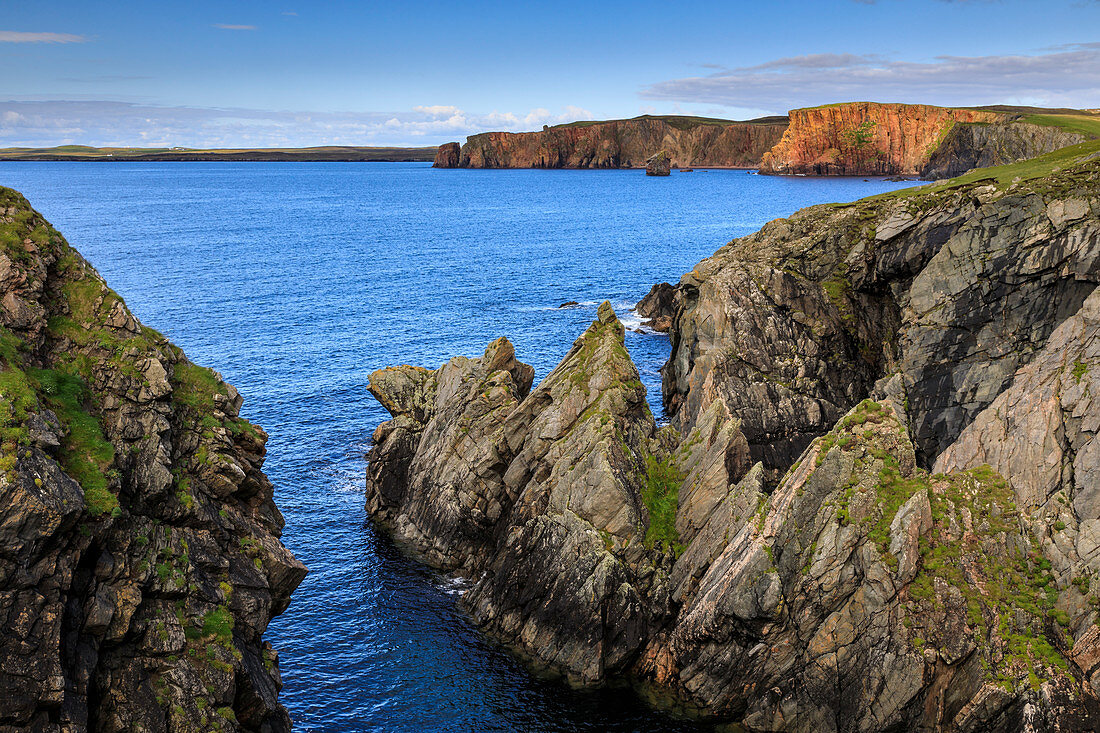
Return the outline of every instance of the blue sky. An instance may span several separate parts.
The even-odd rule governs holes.
[[[80,143],[96,145],[271,146],[327,144],[434,145],[488,129],[523,130],[580,118],[628,117],[643,113],[687,113],[742,119],[827,102],[861,99],[953,105],[1007,103],[1100,108],[1100,0],[781,0],[774,2],[464,2],[206,2],[1,2],[0,9],[0,146]]]

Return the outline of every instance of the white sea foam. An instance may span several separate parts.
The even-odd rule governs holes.
[[[449,595],[456,595],[460,596],[465,594],[471,585],[471,581],[467,579],[455,576],[445,576],[438,579],[436,583],[438,588]]]

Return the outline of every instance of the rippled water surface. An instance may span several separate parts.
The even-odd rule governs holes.
[[[285,701],[300,731],[700,731],[707,727],[653,712],[627,690],[580,692],[532,676],[508,654],[483,640],[454,607],[459,588],[407,561],[369,527],[362,507],[363,455],[374,427],[388,416],[365,389],[370,371],[399,362],[435,367],[453,355],[478,356],[495,336],[507,335],[540,379],[560,360],[606,298],[623,312],[656,282],[675,279],[725,242],[808,204],[853,199],[905,185],[876,180],[762,177],[739,171],[700,171],[654,180],[637,171],[474,171],[430,169],[426,164],[178,163],[0,163],[0,184],[19,189],[94,264],[143,322],[165,333],[198,362],[215,367],[246,396],[243,415],[271,433],[266,467],[287,522],[283,540],[311,570],[285,615],[273,621],[268,636],[281,652]],[[626,340],[659,415],[659,368],[670,348],[664,335],[629,333]],[[581,301],[580,308],[558,310],[563,301]]]

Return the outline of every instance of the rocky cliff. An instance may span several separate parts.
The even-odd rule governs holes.
[[[669,152],[672,166],[702,166],[755,167],[766,152],[780,139],[787,124],[784,118],[768,118],[746,122],[734,122],[686,117],[656,117],[647,115],[631,119],[555,126],[536,132],[518,133],[492,132],[470,136],[462,147],[457,167],[472,168],[642,168],[650,156],[664,148]]]
[[[789,113],[790,125],[780,141],[761,159],[760,172],[775,174],[850,175],[919,175],[944,137],[955,123],[996,122],[1004,119],[1004,115],[991,111],[952,109],[923,105],[856,102],[793,110]]]
[[[973,169],[1004,165],[1038,156],[1085,141],[1085,134],[1050,126],[1013,121],[996,123],[962,123],[953,125],[933,152],[921,172],[921,177],[927,180],[935,180],[953,178]]]
[[[408,547],[430,563],[477,579],[462,603],[483,628],[538,662],[587,685],[624,673],[663,688],[718,719],[735,720],[750,731],[1095,730],[1100,722],[1099,501],[1096,496],[1098,410],[1095,400],[1100,313],[1100,159],[1059,160],[1038,177],[1033,166],[844,205],[812,207],[727,246],[650,300],[651,317],[669,318],[673,352],[663,374],[672,425],[656,428],[609,305],[550,376],[528,393],[531,372],[502,339],[476,360],[456,359],[435,372],[404,367],[372,374],[371,389],[395,417],[376,431],[367,484],[368,509]]]
[[[459,167],[461,156],[460,145],[455,142],[442,144],[437,150],[434,160],[433,167],[438,168],[454,168]]]
[[[243,398],[214,372],[194,364],[160,334],[140,324],[95,271],[17,192],[0,188],[0,520],[0,729],[11,731],[288,731],[290,719],[277,699],[280,684],[278,655],[262,637],[270,619],[284,610],[306,570],[279,542],[283,519],[272,500],[272,486],[262,471],[267,434],[238,416]]]

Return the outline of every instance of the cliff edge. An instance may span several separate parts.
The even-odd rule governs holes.
[[[0,568],[0,729],[16,731],[290,731],[290,719],[276,697],[281,686],[277,652],[262,637],[270,619],[285,610],[306,570],[278,540],[284,522],[272,499],[273,487],[262,471],[267,435],[238,416],[243,398],[214,372],[191,362],[159,333],[139,323],[93,268],[15,191],[0,187]]]
[[[767,118],[745,122],[735,122],[703,118],[645,115],[637,118],[596,122],[581,122],[545,128],[541,131],[521,133],[489,132],[470,136],[462,147],[458,167],[469,168],[644,168],[647,160],[659,150],[668,150],[672,167],[705,166],[728,167],[755,167],[764,155],[780,138],[787,124],[784,118]]]

